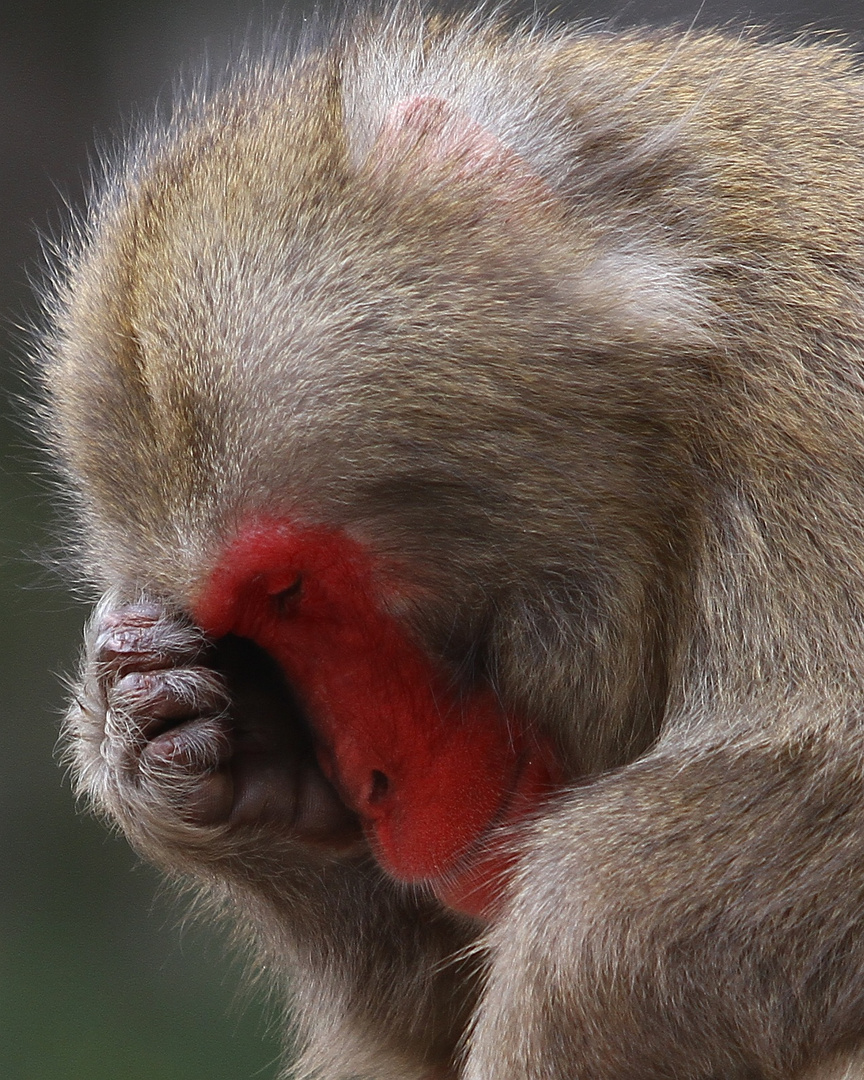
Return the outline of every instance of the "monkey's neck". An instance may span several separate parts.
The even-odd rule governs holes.
[[[250,638],[276,658],[299,698],[316,738],[321,767],[362,821],[371,844],[382,865],[400,880],[430,882],[440,898],[453,907],[479,914],[494,904],[497,883],[506,869],[506,857],[495,847],[493,831],[522,818],[563,779],[549,745],[503,710],[493,691],[485,685],[462,694],[380,602],[380,569],[366,550],[342,532],[272,520],[249,522],[225,552],[197,604],[195,616],[205,631],[217,638],[229,632]]]

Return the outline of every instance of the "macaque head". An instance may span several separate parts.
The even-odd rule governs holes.
[[[131,594],[150,593],[188,614],[215,640],[229,633],[253,640],[281,665],[313,732],[321,766],[347,805],[357,813],[380,863],[402,880],[428,882],[453,905],[480,911],[490,902],[490,882],[506,862],[489,837],[526,817],[573,768],[533,714],[536,703],[553,692],[554,650],[573,651],[549,607],[550,581],[590,581],[613,547],[633,549],[627,573],[615,572],[623,603],[645,604],[637,579],[646,555],[637,527],[658,505],[657,493],[637,490],[638,458],[632,448],[633,379],[606,362],[605,352],[667,348],[686,321],[674,312],[672,276],[662,304],[649,303],[631,253],[591,252],[591,231],[562,240],[566,204],[507,142],[448,99],[431,94],[394,102],[371,132],[345,114],[322,68],[285,75],[280,94],[226,93],[141,155],[106,200],[64,295],[50,381],[62,440],[90,528],[93,575]],[[586,649],[602,639],[592,588],[557,587],[555,603],[582,606]],[[508,659],[515,607],[536,642],[519,645],[519,670]],[[608,471],[616,473],[617,505],[639,508],[601,519]],[[608,419],[609,399],[623,401],[629,419]],[[645,680],[632,671],[620,680],[623,695]],[[626,381],[626,395],[608,394],[615,379]],[[589,464],[576,476],[573,450]],[[591,695],[568,675],[582,703]],[[563,463],[562,423],[570,429]]]

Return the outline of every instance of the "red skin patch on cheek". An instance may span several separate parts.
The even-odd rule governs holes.
[[[445,676],[378,601],[379,589],[373,558],[354,540],[335,530],[261,519],[247,524],[224,553],[195,607],[195,618],[207,633],[218,638],[230,632],[252,639],[277,660],[302,701],[319,743],[319,762],[349,806],[359,814],[378,860],[397,878],[408,881],[428,880],[447,904],[479,915],[493,907],[508,862],[482,842],[492,825],[515,822],[539,803],[562,779],[549,746],[527,736],[514,718],[504,714],[491,690],[482,687],[464,696],[455,692]]]

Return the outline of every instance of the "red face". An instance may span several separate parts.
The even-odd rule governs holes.
[[[284,521],[260,520],[248,523],[224,554],[196,606],[195,617],[204,630],[216,639],[230,632],[251,639],[278,661],[298,696],[317,738],[319,763],[348,806],[360,816],[373,849],[382,865],[399,880],[429,882],[446,904],[480,914],[493,903],[500,874],[506,870],[507,858],[491,849],[486,837],[494,826],[521,818],[562,779],[549,746],[524,731],[515,718],[504,713],[489,687],[461,694],[380,603],[381,579],[368,552],[344,534],[325,528],[296,526]]]

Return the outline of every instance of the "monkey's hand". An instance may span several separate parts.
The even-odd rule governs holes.
[[[274,831],[290,842],[336,852],[356,850],[361,843],[359,824],[318,768],[310,740],[289,689],[275,665],[251,643],[231,637],[213,645],[187,620],[150,601],[118,605],[109,596],[99,606],[87,630],[84,674],[66,729],[80,788],[124,828],[131,840],[151,858],[171,864],[173,848],[186,864],[195,849],[209,856],[230,850],[247,833],[265,831],[271,845]]]
[[[82,793],[121,826],[141,854],[169,871],[195,877],[220,903],[232,906],[242,933],[249,932],[272,976],[290,978],[307,1075],[376,1075],[384,1060],[388,1075],[427,1080],[435,1066],[446,1076],[473,1000],[474,964],[451,958],[471,943],[477,930],[424,895],[387,881],[363,842],[358,824],[320,772],[301,715],[277,666],[247,640],[229,637],[213,644],[188,620],[153,602],[120,603],[110,593],[99,605],[86,631],[84,671],[65,730],[68,752]],[[435,973],[418,980],[417,971]]]

